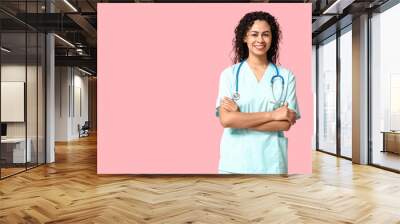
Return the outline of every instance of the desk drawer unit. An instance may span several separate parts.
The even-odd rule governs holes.
[[[383,152],[390,152],[400,154],[400,132],[384,132],[383,134],[384,148]]]
[[[32,143],[30,139],[28,139],[28,146],[25,152],[25,139],[8,139],[6,140],[2,140],[1,143],[1,150],[2,150],[1,154],[2,160],[6,163],[12,163],[16,164],[28,162],[31,162],[32,158],[31,149],[31,143]]]

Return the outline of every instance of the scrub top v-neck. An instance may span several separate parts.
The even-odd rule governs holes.
[[[263,131],[257,131],[249,129],[224,128],[220,146],[220,152],[219,169],[220,173],[227,173],[272,174],[278,174],[287,173],[287,139],[281,131],[275,131],[271,132]],[[257,112],[270,112],[274,110],[272,91],[270,81],[276,71],[271,64],[268,65],[261,79],[258,81],[246,60],[241,68],[238,79],[240,98],[236,103],[242,112],[248,113]],[[220,107],[220,102],[225,96],[231,98],[236,88],[236,74],[239,64],[236,64],[225,69],[220,76],[219,89],[216,108]],[[300,119],[300,114],[297,102],[295,87],[295,77],[289,70],[279,66],[279,72],[283,77],[285,81],[284,91],[286,94],[284,101],[288,103],[288,108],[296,112],[296,119]]]

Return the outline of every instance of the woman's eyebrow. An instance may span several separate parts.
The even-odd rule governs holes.
[[[270,31],[268,29],[267,31],[263,31],[262,33],[270,33]],[[257,31],[249,31],[255,33],[260,33]]]

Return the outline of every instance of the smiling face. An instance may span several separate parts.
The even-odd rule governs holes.
[[[268,51],[271,45],[272,39],[271,27],[270,26],[266,21],[262,20],[255,20],[253,24],[249,30],[248,31],[244,39],[244,41],[247,45],[249,50],[249,57],[251,55],[259,57],[263,56],[266,58],[267,51]]]

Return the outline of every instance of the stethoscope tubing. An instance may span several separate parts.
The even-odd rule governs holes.
[[[276,73],[271,79],[271,82],[272,94],[275,101],[275,103],[281,102],[283,100],[282,98],[284,90],[284,86],[285,82],[283,76],[281,75],[280,74],[278,69],[276,65],[272,63],[273,67],[274,66]],[[235,101],[239,100],[240,96],[239,91],[239,75],[241,67],[245,61],[241,61],[243,62],[240,62],[239,66],[236,72],[236,79],[235,84],[236,90],[234,94],[233,95],[233,100]],[[281,80],[282,86],[281,93],[278,101],[276,101],[276,100],[273,87],[276,79],[277,81],[278,79]],[[287,92],[287,87],[286,89],[286,94]]]

